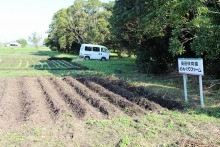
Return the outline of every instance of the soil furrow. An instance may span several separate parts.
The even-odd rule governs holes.
[[[60,106],[58,109],[58,105],[56,101],[52,100],[53,96],[51,96],[51,90],[52,89],[47,88],[47,85],[49,85],[49,82],[48,82],[44,79],[39,78],[37,81],[40,86],[41,89],[45,98],[46,102],[47,105],[50,111],[50,114],[53,120],[56,120],[60,112]],[[52,92],[53,94],[54,92],[54,91]],[[50,95],[49,93],[50,91]]]
[[[69,116],[71,117],[73,112],[72,113],[72,109],[69,106],[69,104],[65,103],[64,98],[62,98],[53,86],[48,80],[49,79],[43,78],[38,78],[38,83],[39,83],[43,93],[48,106],[50,109],[51,113],[52,113],[56,116],[56,120],[58,119],[62,121],[64,121],[67,119],[64,117]]]
[[[122,96],[123,97],[127,98],[127,100],[128,100],[135,103],[143,108],[147,110],[153,111],[160,112],[164,111],[164,108],[160,106],[160,105],[148,100],[147,98],[140,96],[139,95],[124,88],[117,85],[114,85],[109,82],[106,80],[102,79],[98,77],[92,77],[91,80],[96,83],[101,85],[107,89],[117,94]]]
[[[157,95],[153,93],[148,90],[144,89],[144,87],[140,86],[135,86],[131,84],[121,80],[117,78],[108,77],[106,78],[102,78],[94,76],[94,77],[91,78],[96,81],[103,80],[106,82],[110,83],[112,85],[117,85],[126,89],[130,91],[139,95],[140,96],[145,97],[151,101],[157,103],[163,107],[168,108],[166,109],[172,110],[176,109],[183,110],[184,108],[182,104],[170,99],[165,99],[161,96]]]
[[[64,82],[65,81],[70,85],[71,85],[74,90],[79,94],[89,103],[94,107],[98,109],[99,109],[100,112],[106,115],[112,115],[119,114],[119,115],[123,113],[118,109],[118,108],[111,104],[107,101],[106,101],[96,93],[92,91],[88,88],[79,82],[75,79],[71,77],[66,77],[68,78],[64,78]]]
[[[38,85],[37,80],[36,78],[26,77],[28,78],[22,78],[20,84],[21,82],[20,86],[22,86],[22,91],[20,99],[21,103],[23,107],[23,115],[26,121],[27,119],[29,123],[39,124],[42,123],[44,124],[47,123],[51,123],[53,122],[50,116],[47,106],[46,101],[45,103],[43,95],[41,92],[40,86]]]
[[[22,107],[21,116],[21,121],[26,121],[28,120],[30,115],[32,112],[30,111],[34,110],[30,107],[33,107],[30,105],[32,105],[30,101],[29,103],[29,97],[27,96],[27,92],[25,88],[24,87],[23,79],[20,79],[22,80],[18,82],[19,84],[19,88],[20,86],[21,90],[19,94],[19,98],[21,107]]]
[[[51,85],[52,83],[56,89],[59,93],[60,95],[63,99],[68,105],[74,113],[78,118],[83,118],[86,114],[87,113],[86,109],[78,98],[76,96],[78,95],[71,94],[71,92],[70,91],[66,89],[66,86],[62,80],[59,80],[54,78],[50,78]]]
[[[124,111],[129,115],[138,114],[143,114],[145,113],[144,110],[137,105],[129,101],[125,98],[121,97],[121,96],[110,91],[100,85],[97,84],[84,78],[78,78],[80,79],[76,79],[79,81],[95,92],[99,94],[101,96],[105,98],[111,103],[118,107]]]

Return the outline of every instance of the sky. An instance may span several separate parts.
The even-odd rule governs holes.
[[[34,32],[36,32],[45,38],[47,35],[46,33],[48,29],[54,14],[55,13],[62,8],[66,8],[73,4],[74,0],[0,0],[0,43],[4,43],[14,41],[21,38],[28,39],[28,35],[29,36]],[[110,0],[100,0],[103,2],[107,2]]]

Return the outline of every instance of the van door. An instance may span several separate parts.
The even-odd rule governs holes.
[[[101,49],[102,57],[106,57],[104,58],[109,59],[110,55],[110,54],[109,50],[105,47],[102,47]]]
[[[92,52],[92,47],[88,46],[85,46],[85,48],[82,48],[82,53],[81,51],[82,57],[87,57],[88,56],[91,60]]]
[[[91,58],[92,59],[99,59],[97,60],[101,59],[102,55],[101,50],[100,52],[100,47],[93,47]]]

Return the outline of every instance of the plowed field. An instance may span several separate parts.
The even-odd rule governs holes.
[[[23,127],[53,127],[58,124],[62,125],[59,133],[66,134],[60,138],[68,136],[71,139],[80,137],[83,145],[83,140],[86,136],[85,133],[81,139],[82,131],[83,125],[89,120],[102,120],[107,118],[128,116],[129,117],[139,116],[145,114],[149,111],[161,112],[166,110],[159,105],[146,99],[141,102],[127,98],[115,93],[92,81],[83,78],[77,79],[70,77],[58,78],[60,77],[21,77],[17,78],[0,78],[0,130],[5,130],[3,131],[20,129]],[[68,127],[64,124],[68,122],[80,122],[78,128],[70,131]],[[78,129],[80,133],[76,133]]]
[[[0,146],[86,146],[118,146],[122,147],[129,146],[216,146],[220,145],[219,136],[219,121],[218,117],[210,117],[204,111],[202,114],[185,110],[188,107],[173,99],[166,98],[161,94],[157,94],[143,87],[130,84],[115,77],[99,76],[91,76],[97,75],[95,71],[77,62],[72,61],[74,57],[69,55],[62,57],[57,53],[49,51],[16,50],[1,49],[0,66]],[[108,62],[113,63],[113,61],[109,61],[100,63],[108,68]],[[50,56],[55,53],[57,57]],[[99,63],[99,60],[93,64]]]
[[[0,128],[3,129],[16,127],[18,125],[27,123],[36,124],[41,124],[57,122],[63,120],[63,114],[68,113],[74,116],[75,119],[83,120],[86,119],[97,119],[106,118],[110,116],[121,116],[125,115],[132,116],[143,114],[146,114],[148,110],[153,111],[160,112],[164,111],[164,108],[157,104],[146,99],[142,98],[141,102],[137,100],[127,98],[113,92],[94,82],[90,81],[84,81],[85,85],[81,83],[75,79],[71,77],[59,78],[51,77],[45,78],[23,77],[12,79],[0,79],[0,106],[1,110],[0,115],[0,122],[1,120]]]

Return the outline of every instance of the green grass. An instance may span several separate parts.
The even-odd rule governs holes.
[[[118,146],[159,146],[157,145],[164,146],[168,146],[184,139],[200,140],[202,136],[203,140],[202,143],[212,142],[216,142],[216,145],[220,143],[217,133],[218,131],[213,132],[214,130],[213,124],[219,126],[220,124],[219,120],[213,117],[210,117],[206,115],[198,115],[185,113],[181,113],[177,111],[171,112],[169,111],[163,114],[151,113],[145,116],[137,118],[135,120],[129,117],[112,118],[108,120],[90,120],[86,123],[89,127],[90,136],[94,136],[97,138],[97,142],[100,140],[104,141],[105,144],[100,143],[101,145],[105,146],[111,146],[111,143],[116,142]],[[109,138],[113,142],[109,142],[108,143]],[[202,130],[206,128],[206,131]]]
[[[135,59],[133,58],[125,58],[117,59],[119,58],[114,58],[112,59],[104,62],[98,61],[100,60],[83,61],[76,61],[79,63],[83,65],[91,68],[99,72],[98,73],[98,74],[105,75],[109,75],[114,76],[115,74],[115,70],[117,70],[117,69],[122,71],[122,76],[125,76],[130,74],[134,72],[134,63]]]
[[[181,102],[183,102],[184,98],[183,97],[183,90],[182,75],[165,75],[159,76],[149,75],[143,74],[139,72],[135,65],[135,58],[122,58],[120,59],[116,58],[111,59],[111,60],[104,62],[93,60],[95,61],[76,61],[79,63],[90,68],[94,69],[93,74],[96,74],[102,76],[114,76],[138,86],[142,86],[153,93],[161,95],[165,98],[167,98]],[[206,105],[210,107],[215,107],[216,109],[220,107],[220,89],[219,87],[214,90],[210,89],[208,84],[207,86],[206,82],[209,80],[205,77],[203,81],[204,83],[204,96]],[[193,106],[195,105],[199,106],[200,105],[199,98],[199,90],[198,77],[194,76],[189,76],[188,88],[189,104]],[[121,70],[122,72],[121,74],[117,74],[116,75],[115,70]]]
[[[177,111],[168,111],[162,114],[150,113],[148,115],[137,118],[126,117],[116,118],[110,118],[106,120],[89,120],[86,124],[86,130],[83,130],[88,133],[88,144],[100,146],[109,146],[116,145],[124,147],[125,146],[169,146],[178,141],[185,139],[199,140],[205,143],[210,142],[214,144],[220,145],[219,135],[220,121],[220,92],[219,87],[211,88],[206,82],[210,79],[204,78],[204,93],[206,108],[201,108],[199,104],[198,78],[189,76],[189,80],[191,81],[188,88],[189,94],[190,104],[186,111],[181,112]],[[45,76],[86,75],[114,76],[138,86],[142,86],[146,89],[155,94],[158,94],[165,98],[181,102],[183,102],[183,94],[182,79],[181,75],[166,75],[160,76],[146,75],[139,72],[138,71],[135,65],[135,58],[113,58],[110,60],[105,62],[97,61],[86,61],[78,60],[77,56],[69,54],[64,54],[56,52],[52,52],[46,48],[41,49],[33,48],[16,49],[0,48],[0,76],[10,78],[20,76]],[[33,128],[27,131],[26,129],[19,132],[0,132],[0,144],[9,145],[15,144],[22,145],[28,145],[30,142],[40,146],[54,145],[55,146],[64,146],[68,143],[53,137],[58,131],[59,127],[50,129],[38,128],[33,126]],[[48,69],[53,67],[60,68],[58,63],[48,67],[47,59],[51,57],[66,57],[71,58],[81,65],[91,68],[93,70],[83,71],[85,70],[75,71],[50,70]],[[65,122],[68,127],[75,127],[75,122]],[[114,70],[121,70],[122,74],[116,74]],[[71,140],[69,143],[77,144],[78,143]],[[68,114],[65,115],[68,117],[73,117]],[[11,70],[7,70],[10,66]],[[42,138],[42,136],[46,136],[46,138]],[[46,69],[44,70],[37,70],[39,69]]]
[[[49,76],[58,75],[62,76],[63,75],[67,75],[76,73],[76,71],[62,70],[51,70],[49,69],[78,68],[63,61],[58,61],[56,62],[47,60],[48,58],[53,57],[66,57],[74,59],[77,59],[77,56],[69,54],[64,54],[50,51],[48,48],[40,48],[28,47],[26,48],[0,48],[0,77],[7,77],[28,76]]]

